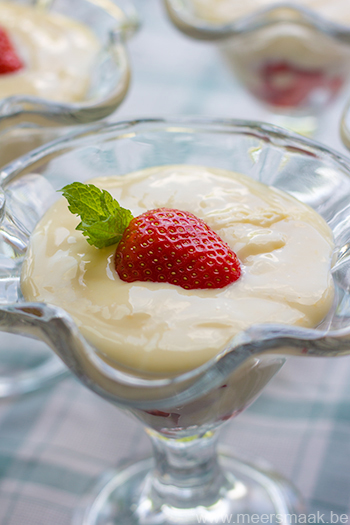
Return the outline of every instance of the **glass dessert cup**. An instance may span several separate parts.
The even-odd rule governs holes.
[[[0,101],[0,166],[1,166],[57,137],[64,135],[71,129],[106,117],[113,113],[123,100],[128,90],[130,78],[130,70],[125,41],[137,29],[139,21],[135,10],[130,2],[125,0],[73,0],[69,2],[61,1],[26,0],[25,4],[31,5],[38,10],[49,10],[76,20],[90,28],[101,43],[101,48],[91,75],[90,86],[84,101],[70,103],[61,103],[26,95],[8,97]],[[0,347],[0,397],[21,394],[34,390],[63,375],[66,371],[61,362],[43,347],[39,349],[37,345],[29,344],[31,359],[28,359],[29,350],[28,343],[18,338],[3,336]],[[0,255],[6,254],[6,247],[0,240]],[[8,358],[8,348],[11,348],[12,358]],[[27,348],[21,351],[21,345]]]
[[[309,136],[316,130],[318,119],[329,105],[343,90],[349,81],[350,63],[350,13],[344,13],[340,23],[327,19],[313,11],[291,2],[275,2],[271,7],[261,8],[243,15],[231,22],[200,17],[193,4],[195,0],[164,0],[166,9],[173,24],[184,33],[192,38],[214,42],[218,45],[225,62],[247,91],[270,112],[272,122]],[[244,10],[240,5],[240,10],[243,14]]]
[[[101,48],[91,73],[88,89],[84,99],[78,102],[58,102],[33,96],[23,95],[10,96],[0,100],[0,138],[2,146],[0,153],[0,166],[4,165],[27,152],[67,132],[67,128],[91,123],[107,117],[113,113],[123,101],[128,91],[130,80],[130,67],[126,47],[126,41],[139,27],[139,18],[130,0],[72,0],[68,2],[61,0],[54,1],[50,0],[12,0],[16,3],[32,6],[39,11],[48,11],[59,14],[83,24],[91,30],[101,44]]]
[[[242,412],[260,393],[290,355],[311,356],[342,356],[350,353],[349,290],[349,238],[350,166],[346,159],[318,144],[277,127],[251,122],[179,118],[168,121],[153,119],[94,126],[51,143],[15,161],[1,173],[3,196],[1,233],[8,248],[1,261],[0,276],[2,303],[0,307],[0,330],[25,336],[49,345],[66,365],[86,386],[111,403],[128,410],[145,425],[154,448],[154,459],[135,464],[121,471],[107,474],[86,496],[75,517],[75,524],[184,524],[193,525],[205,520],[209,523],[237,523],[238,515],[274,514],[270,522],[288,523],[287,515],[301,512],[302,506],[296,490],[278,475],[245,464],[225,453],[218,457],[216,451],[218,431],[225,422]],[[99,176],[124,175],[135,170],[170,164],[202,165],[236,171],[288,192],[314,208],[327,221],[333,232],[336,246],[332,269],[336,290],[334,307],[315,330],[283,325],[255,325],[237,335],[218,356],[195,370],[175,376],[153,376],[115,368],[86,341],[70,316],[62,309],[52,305],[24,302],[19,285],[20,268],[30,233],[51,202],[58,198],[57,189],[74,180],[84,181]]]

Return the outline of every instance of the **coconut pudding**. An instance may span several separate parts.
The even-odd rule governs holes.
[[[256,323],[280,323],[305,327],[315,327],[323,320],[332,305],[333,285],[330,270],[333,247],[332,233],[323,219],[312,209],[285,193],[262,184],[240,174],[212,168],[178,165],[151,168],[124,176],[94,179],[91,183],[108,191],[125,208],[130,209],[135,217],[148,210],[163,207],[188,211],[204,221],[236,253],[241,265],[241,275],[238,280],[220,289],[187,289],[165,282],[122,281],[115,269],[116,244],[100,249],[88,244],[81,231],[75,230],[80,220],[68,210],[66,198],[61,198],[48,210],[33,232],[22,271],[21,286],[25,300],[44,302],[59,306],[71,314],[82,333],[109,362],[131,369],[154,373],[178,373],[195,368],[219,354],[237,333]]]
[[[12,73],[0,74],[0,99],[15,95],[30,95],[50,100],[62,102],[74,102],[82,100],[86,95],[89,86],[92,68],[101,45],[91,30],[85,25],[57,13],[52,13],[28,6],[9,2],[0,2],[0,26],[7,34],[15,51],[23,65]]]
[[[233,22],[246,16],[251,15],[269,8],[274,8],[273,14],[266,15],[260,28],[249,31],[224,42],[222,49],[227,62],[245,86],[253,95],[276,111],[313,114],[324,108],[339,92],[349,77],[350,51],[349,46],[308,24],[302,24],[293,10],[294,6],[308,9],[316,15],[322,17],[325,23],[336,23],[350,25],[350,4],[345,0],[300,0],[287,7],[279,7],[282,2],[274,0],[252,0],[245,2],[237,2],[233,0],[190,0],[194,15],[210,24],[219,25]]]

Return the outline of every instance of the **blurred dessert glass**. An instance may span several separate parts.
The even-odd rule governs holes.
[[[113,113],[124,99],[128,90],[130,78],[130,68],[125,44],[126,40],[137,28],[139,23],[138,16],[130,0],[59,0],[55,1],[33,0],[17,1],[0,3],[1,28],[5,30],[23,63],[23,68],[16,72],[0,75],[0,166],[63,133],[71,126],[83,125],[107,117]]]
[[[252,122],[178,118],[167,121],[155,119],[116,123],[108,126],[98,125],[54,142],[14,162],[2,171],[2,189],[9,198],[3,206],[2,233],[7,235],[9,256],[0,262],[0,281],[3,303],[0,307],[0,330],[34,337],[50,346],[85,385],[109,402],[127,409],[145,425],[154,447],[154,459],[136,463],[126,469],[106,474],[87,494],[76,517],[75,525],[101,525],[121,523],[131,525],[163,525],[209,523],[238,523],[239,516],[250,522],[268,514],[271,523],[288,525],[288,518],[302,510],[298,493],[280,476],[263,469],[256,469],[226,454],[219,459],[216,453],[218,430],[226,421],[237,415],[253,401],[283,364],[288,355],[330,357],[350,353],[349,296],[349,230],[350,168],[346,159],[307,139],[275,127]],[[334,304],[326,318],[315,329],[277,324],[254,325],[239,334],[214,358],[193,370],[175,375],[146,373],[140,364],[138,372],[114,365],[84,338],[74,321],[62,308],[42,303],[23,301],[19,279],[23,255],[34,227],[50,204],[59,198],[57,189],[78,179],[83,182],[96,176],[120,176],[154,166],[166,166],[179,164],[214,167],[238,172],[290,194],[316,210],[328,224],[333,233],[335,250],[332,262],[332,274],[336,290]],[[220,188],[214,197],[220,199]]]
[[[306,134],[312,133],[316,129],[318,117],[340,93],[349,80],[350,64],[350,4],[345,0],[300,0],[294,3],[269,0],[254,0],[243,2],[232,0],[164,0],[170,18],[181,31],[194,38],[215,41],[218,45],[226,62],[247,91],[268,109],[272,114],[272,121]]]
[[[0,166],[75,128],[104,118],[112,114],[124,99],[129,87],[130,70],[125,41],[137,29],[139,20],[132,3],[128,0],[35,0],[0,2],[0,12],[3,16],[0,26],[5,28],[24,64],[23,70],[7,75],[0,75],[0,93],[8,95],[12,85],[17,94],[7,97],[0,99]],[[0,346],[0,397],[22,394],[36,389],[66,373],[66,367],[43,345],[16,337],[3,335]],[[5,273],[14,271],[18,264],[18,246],[10,231],[0,233],[0,261],[7,260]],[[6,195],[7,202],[17,202],[18,211],[31,194],[32,202],[28,219],[35,222],[42,193],[37,186],[32,194],[29,185],[25,193],[18,187]],[[60,62],[61,70],[56,63],[55,75],[50,73],[50,62]],[[79,84],[80,64],[84,77],[78,90],[75,84]],[[9,279],[6,293],[11,293],[11,283]],[[30,93],[21,93],[30,87]],[[76,44],[74,58],[72,48]],[[91,53],[93,58],[84,56]],[[40,45],[44,47],[44,53],[40,49]],[[33,34],[37,22],[37,31]]]

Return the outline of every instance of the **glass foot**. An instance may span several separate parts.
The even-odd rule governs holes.
[[[38,390],[61,378],[68,373],[68,369],[58,357],[44,344],[36,340],[32,340],[25,337],[3,333],[1,335],[0,360],[0,398],[5,398],[24,394]]]
[[[173,525],[177,524],[188,525],[198,525],[198,523],[216,524],[225,523],[254,523],[285,524],[291,514],[297,515],[304,510],[299,495],[292,485],[275,473],[256,468],[222,452],[219,457],[229,483],[221,493],[219,499],[208,507],[200,506],[192,508],[189,501],[186,508],[175,508],[163,502],[158,504],[148,498],[148,485],[154,463],[152,459],[143,460],[120,471],[111,472],[102,477],[90,492],[86,494],[74,516],[73,525]]]

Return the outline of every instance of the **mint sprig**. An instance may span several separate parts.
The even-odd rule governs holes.
[[[68,209],[74,214],[80,216],[81,220],[76,229],[82,231],[87,238],[88,243],[98,248],[102,248],[119,242],[125,229],[133,218],[133,216],[129,210],[121,207],[111,194],[105,190],[101,190],[92,184],[84,184],[79,182],[75,182],[67,185],[60,190],[69,203]]]

